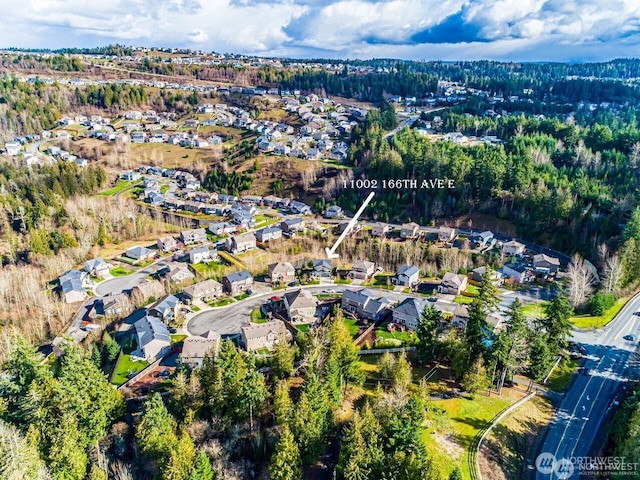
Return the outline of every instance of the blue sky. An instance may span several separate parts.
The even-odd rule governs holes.
[[[371,58],[375,57],[448,60],[483,59],[537,61],[592,61],[640,55],[640,0],[299,0],[104,0],[100,2],[81,0],[24,0],[20,2],[3,2],[0,24],[0,46],[61,48],[67,46],[86,47],[115,43],[144,46],[170,46],[271,56],[347,58]]]

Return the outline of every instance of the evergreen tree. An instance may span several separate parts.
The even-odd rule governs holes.
[[[419,341],[417,348],[418,357],[422,362],[426,362],[432,360],[435,354],[436,340],[436,330],[441,319],[441,314],[433,305],[427,305],[421,313],[418,325],[417,334]]]
[[[468,350],[467,363],[467,370],[485,353],[485,338],[488,328],[486,319],[487,315],[483,302],[479,298],[475,298],[468,308],[469,315],[465,331],[465,341]]]
[[[449,480],[463,480],[463,477],[460,468],[456,466],[454,468],[449,476]]]
[[[545,378],[549,371],[553,362],[553,355],[550,349],[549,340],[547,335],[538,333],[532,337],[530,341],[531,345],[529,366],[527,374],[532,380],[539,381],[543,380]]]
[[[276,386],[273,399],[274,412],[276,424],[281,425],[289,425],[292,420],[292,416],[294,411],[293,404],[289,392],[289,384],[287,380],[281,380]]]
[[[204,450],[200,450],[196,458],[194,466],[187,480],[214,480],[214,475],[209,458]]]
[[[168,460],[163,461],[161,471],[163,480],[187,480],[194,467],[195,453],[195,447],[192,440],[187,432],[184,429],[179,432],[178,440],[175,447],[169,454]]]
[[[136,439],[144,455],[157,459],[166,459],[175,448],[178,442],[178,440],[175,434],[176,422],[166,408],[159,393],[153,393],[145,403],[144,410],[141,420],[136,429]]]
[[[288,377],[293,373],[295,354],[295,348],[287,342],[283,337],[277,343],[271,355],[271,366],[272,368],[271,373],[274,379],[277,380]]]
[[[573,313],[573,309],[567,297],[563,293],[559,293],[558,296],[545,306],[545,314],[540,323],[546,331],[550,342],[550,346],[554,354],[558,352],[560,348],[566,346],[567,339],[569,338],[572,327],[570,318]]]
[[[269,466],[270,475],[272,480],[299,480],[302,476],[302,463],[299,450],[292,434],[287,425],[281,426],[281,433]]]

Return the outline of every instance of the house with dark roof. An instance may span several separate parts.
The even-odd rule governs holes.
[[[427,304],[426,300],[408,297],[393,309],[393,322],[403,325],[407,328],[413,330],[417,330],[421,314]]]
[[[281,229],[285,234],[292,235],[299,232],[303,232],[305,229],[305,222],[303,218],[298,217],[294,218],[290,218],[283,220],[280,224]]]
[[[209,262],[217,259],[218,257],[217,251],[210,249],[209,245],[204,245],[191,249],[189,252],[189,259],[190,263],[195,264],[205,262]]]
[[[232,295],[236,295],[244,292],[248,290],[253,286],[254,280],[250,273],[245,270],[236,272],[223,276],[223,284],[224,290]]]
[[[419,281],[419,268],[415,266],[403,265],[398,269],[395,275],[392,279],[392,284],[408,287],[413,287],[417,285]]]
[[[451,227],[441,226],[438,230],[438,241],[443,242],[451,242],[456,238],[457,234],[456,229]]]
[[[308,322],[312,321],[316,313],[317,301],[307,290],[299,289],[294,291],[286,292],[283,296],[283,301],[290,321],[295,322]]]
[[[123,293],[111,293],[101,298],[100,303],[102,307],[102,312],[104,316],[115,317],[120,316],[128,313],[132,307],[129,297]]]
[[[473,248],[483,248],[491,246],[495,243],[494,234],[490,231],[482,231],[484,232],[475,233],[469,236],[469,241]]]
[[[377,321],[389,314],[391,306],[393,302],[379,295],[373,291],[368,289],[362,289],[360,290],[345,290],[341,299],[341,306],[344,311],[355,315],[360,318],[373,321]]]
[[[130,355],[134,358],[140,358],[152,362],[160,358],[167,356],[171,350],[171,343],[169,330],[166,325],[157,318],[147,315],[134,323],[133,326],[137,340],[137,349]]]
[[[528,266],[522,263],[508,263],[503,266],[502,271],[504,275],[514,283],[527,283],[535,279],[535,275]]]
[[[279,227],[270,226],[257,231],[255,234],[257,241],[261,242],[266,243],[270,241],[282,238],[282,231]]]
[[[156,253],[155,251],[146,247],[140,246],[136,246],[126,249],[125,256],[138,262],[143,262],[148,259],[152,258]]]
[[[558,258],[552,257],[545,254],[537,254],[533,256],[533,264],[534,270],[538,273],[542,273],[546,274],[555,275],[558,271],[560,267],[560,262]]]
[[[311,276],[318,278],[330,278],[332,269],[331,260],[327,259],[318,259],[313,261],[313,268]]]

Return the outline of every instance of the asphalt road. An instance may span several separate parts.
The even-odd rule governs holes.
[[[97,285],[95,291],[98,296],[103,296],[114,293],[118,293],[130,291],[135,286],[139,284],[148,276],[156,272],[157,270],[166,266],[166,260],[162,260],[150,265],[135,273],[107,280]]]
[[[627,369],[638,346],[638,339],[632,342],[622,338],[634,332],[640,339],[640,316],[635,314],[640,308],[640,294],[630,301],[607,327],[593,332],[574,332],[573,340],[587,348],[588,359],[584,366],[590,373],[578,375],[564,397],[547,432],[544,442],[539,450],[539,454],[553,454],[556,460],[557,472],[536,468],[534,479],[539,480],[581,479],[579,468],[569,466],[561,460],[592,455],[604,440],[603,425],[613,406],[614,401],[620,393],[630,373]]]
[[[294,287],[284,290],[257,295],[233,304],[200,312],[189,320],[186,329],[192,335],[202,335],[211,329],[224,336],[240,334],[242,326],[249,324],[250,312],[264,303],[270,297],[274,295],[280,296],[287,291],[291,291],[301,288],[308,290],[312,293],[320,293],[326,290],[333,290],[338,293],[351,288],[362,288],[351,285],[344,285],[326,284],[304,287]],[[386,290],[378,290],[380,295],[395,301],[404,299],[409,295]]]

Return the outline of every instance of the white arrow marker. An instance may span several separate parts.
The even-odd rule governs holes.
[[[340,257],[339,255],[334,253],[339,245],[353,228],[357,222],[358,218],[373,198],[376,193],[372,191],[350,221],[345,229],[339,237],[331,248],[327,247],[325,249],[328,259],[332,259]]]

